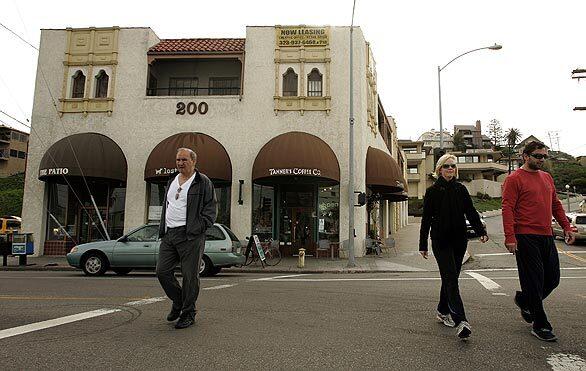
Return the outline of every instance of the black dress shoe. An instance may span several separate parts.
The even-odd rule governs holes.
[[[178,329],[183,329],[192,326],[194,323],[194,318],[190,317],[183,317],[179,319],[179,321],[175,324],[175,328]]]
[[[171,322],[176,320],[180,317],[181,311],[180,309],[176,310],[177,309],[172,309],[167,316],[167,321]]]

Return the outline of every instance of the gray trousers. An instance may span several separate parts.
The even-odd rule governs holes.
[[[205,245],[205,233],[192,240],[187,240],[186,235],[186,230],[183,226],[178,228],[168,229],[161,242],[159,250],[159,258],[156,269],[157,278],[166,294],[173,302],[173,309],[182,311],[182,317],[188,316],[195,317],[195,304],[199,293],[200,287],[199,270]],[[180,263],[183,280],[181,287],[174,274],[174,270],[178,263]]]

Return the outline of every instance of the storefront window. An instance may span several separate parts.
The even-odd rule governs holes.
[[[339,185],[334,185],[336,186],[319,187],[318,196],[318,240],[328,239],[330,241],[335,242],[339,242]]]
[[[125,202],[126,188],[115,188],[113,187],[109,189],[111,193],[109,202],[108,225],[108,231],[111,239],[115,239],[123,236],[124,228]]]
[[[261,240],[266,240],[273,237],[273,220],[274,198],[274,188],[271,186],[266,186],[254,184],[253,187],[252,221],[252,233],[258,235]]]
[[[230,227],[230,218],[231,196],[231,186],[215,186],[214,189],[216,194],[217,202],[217,215],[216,222],[223,224]]]
[[[63,184],[49,183],[49,205],[48,210],[58,221],[62,226],[66,226],[66,221],[68,201],[68,186]],[[49,216],[47,216],[47,240],[63,240],[66,235],[56,222]]]

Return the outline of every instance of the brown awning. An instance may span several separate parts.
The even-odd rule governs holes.
[[[391,202],[399,202],[403,201],[408,200],[408,193],[404,191],[402,192],[383,194],[381,194],[381,199],[390,201]]]
[[[47,181],[53,178],[59,181],[64,176],[81,176],[114,180],[126,182],[127,174],[127,164],[125,156],[119,146],[111,139],[103,135],[95,133],[83,133],[69,136],[56,142],[47,150],[40,163],[39,172],[39,180]]]
[[[340,182],[340,172],[338,160],[329,145],[319,138],[310,134],[299,132],[289,132],[275,137],[262,147],[254,162],[252,174],[253,181],[282,177],[314,177]]]
[[[386,194],[400,192],[404,191],[406,182],[405,181],[401,170],[397,162],[392,156],[381,150],[369,147],[367,152],[366,165],[366,185],[375,193]]]
[[[232,182],[232,165],[228,154],[224,147],[215,139],[205,134],[189,132],[187,133],[180,133],[167,138],[162,141],[151,151],[146,164],[144,177],[145,181],[153,182],[166,180],[172,174],[176,172],[176,153],[178,148],[189,148],[196,152],[197,156],[197,161],[196,168],[211,179],[215,181],[219,181]]]

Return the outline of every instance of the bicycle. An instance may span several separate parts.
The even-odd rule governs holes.
[[[260,259],[262,265],[273,266],[280,263],[282,256],[279,247],[278,241],[271,239],[267,241],[263,242],[258,241],[258,237],[255,235],[250,238],[245,253],[246,258],[244,266],[247,266]]]

